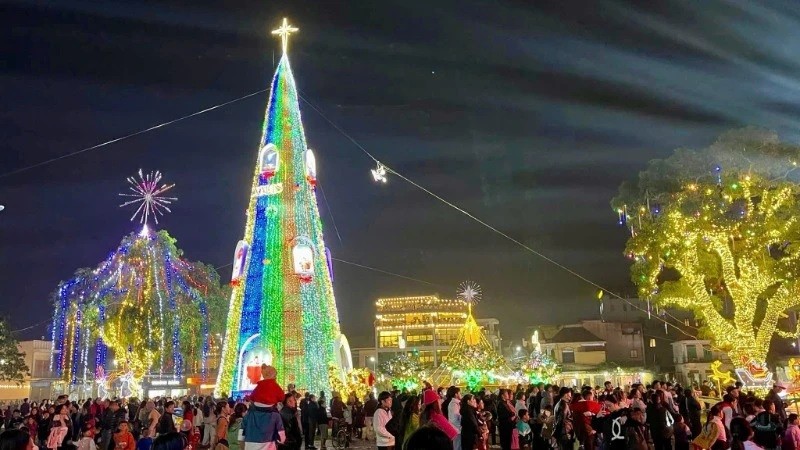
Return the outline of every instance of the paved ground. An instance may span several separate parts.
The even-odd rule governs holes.
[[[350,445],[349,449],[354,449],[358,450],[365,449],[370,449],[374,450],[377,449],[374,441],[367,441],[359,439],[355,439]],[[328,450],[332,450],[335,449],[329,439],[326,446]],[[318,439],[315,443],[315,446],[320,450],[320,442]],[[499,449],[499,446],[490,446],[491,449]]]

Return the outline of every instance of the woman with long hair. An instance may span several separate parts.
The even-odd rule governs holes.
[[[702,428],[700,433],[694,441],[695,445],[702,448],[706,448],[712,450],[724,450],[728,448],[727,438],[725,428],[722,421],[723,415],[721,406],[718,404],[712,406],[708,411],[706,424]]]
[[[232,412],[232,409],[227,401],[218,401],[215,407],[214,413],[217,418],[217,422],[215,432],[215,438],[212,447],[212,449],[216,448],[217,444],[220,443],[229,448],[230,446],[227,440],[227,433],[229,425],[229,417]]]
[[[483,398],[479,397],[476,397],[476,412],[479,431],[479,439],[475,447],[476,450],[488,450],[489,424],[492,419],[492,413],[486,410]]]
[[[477,402],[475,397],[471,394],[467,394],[462,397],[460,406],[461,426],[461,432],[460,434],[461,444],[460,448],[464,450],[473,450],[481,439],[481,432],[477,415]]]
[[[194,414],[194,409],[191,403],[187,400],[182,401],[183,419],[185,421],[189,421],[189,423],[193,424]]]
[[[737,417],[732,419],[730,426],[731,440],[730,450],[764,450],[750,439],[754,436],[754,432],[751,426],[744,418]]]
[[[202,445],[207,446],[212,446],[213,439],[216,433],[216,425],[217,419],[214,413],[214,406],[210,397],[205,403],[202,410],[203,414],[203,434]]]
[[[512,404],[510,403],[512,394],[510,389],[500,389],[497,407],[497,427],[499,436],[500,444],[502,450],[511,450],[512,434],[516,424],[516,413]]]
[[[243,435],[240,440],[241,431],[240,433],[244,415],[247,410],[247,406],[242,403],[236,403],[233,409],[233,413],[229,418],[229,422],[227,434],[227,438],[230,450],[243,450],[244,446]]]
[[[402,442],[397,447],[402,448],[412,433],[418,429],[420,425],[420,407],[421,401],[419,396],[413,396],[404,405],[401,415],[399,425],[402,438]]]
[[[649,426],[655,450],[670,450],[672,446],[670,430],[668,425],[667,418],[669,413],[666,406],[664,395],[664,391],[660,390],[656,390],[650,397],[650,404],[647,405],[646,414],[646,421]]]

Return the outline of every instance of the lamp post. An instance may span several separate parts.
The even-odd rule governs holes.
[[[370,356],[369,359],[373,366],[373,373],[377,373],[376,363],[376,359],[374,356]]]

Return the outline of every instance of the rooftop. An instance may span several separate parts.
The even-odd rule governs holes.
[[[604,340],[595,335],[581,326],[564,326],[551,338],[547,339],[546,343],[572,343],[595,342],[604,342]]]

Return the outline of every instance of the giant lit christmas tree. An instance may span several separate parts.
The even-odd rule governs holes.
[[[235,394],[251,390],[260,377],[259,364],[269,363],[277,368],[279,382],[285,385],[293,382],[300,389],[330,391],[329,365],[334,364],[345,369],[350,365],[349,348],[340,332],[332,285],[329,254],[323,242],[323,232],[315,195],[316,165],[313,152],[307,148],[298,103],[298,95],[286,50],[289,34],[295,31],[284,19],[283,26],[272,33],[282,37],[283,53],[273,79],[256,163],[244,237],[236,247],[232,280],[233,289],[220,371],[216,390],[217,394]]]

